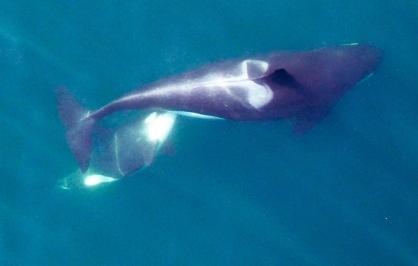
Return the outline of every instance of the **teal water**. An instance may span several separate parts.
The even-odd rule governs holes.
[[[330,1],[185,1],[10,1],[0,0],[0,139],[1,143],[0,226],[0,265],[418,265],[418,60],[418,3],[412,0]],[[65,143],[64,130],[57,116],[53,91],[56,86],[65,85],[89,107],[96,108],[137,86],[217,60],[287,49],[307,49],[350,42],[367,42],[382,48],[386,54],[383,63],[374,76],[348,93],[321,124],[304,136],[293,136],[290,122],[249,123],[179,120],[170,138],[176,154],[160,156],[151,167],[133,176],[110,185],[91,190],[61,190],[56,187],[57,181],[77,167]]]

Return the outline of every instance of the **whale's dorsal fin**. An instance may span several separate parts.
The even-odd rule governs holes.
[[[270,79],[274,82],[284,86],[289,85],[291,85],[290,86],[296,82],[296,81],[293,76],[288,73],[286,69],[282,68],[275,70],[270,76],[269,74]]]
[[[266,76],[256,80],[257,81],[267,84],[270,88],[274,90],[279,89],[284,87],[295,91],[299,93],[304,95],[309,94],[309,91],[305,89],[303,85],[298,82],[285,68],[280,68],[275,70],[270,74]]]
[[[302,86],[286,69],[282,68],[275,70],[273,73],[268,76],[268,79],[272,82],[278,85],[290,88],[300,89]]]

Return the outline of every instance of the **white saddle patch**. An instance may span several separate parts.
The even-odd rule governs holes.
[[[245,74],[247,78],[258,78],[262,76],[268,69],[269,64],[267,62],[259,60],[248,59],[241,62],[241,71]]]
[[[259,109],[266,105],[272,100],[273,96],[273,91],[267,86],[261,85],[251,80],[245,80],[237,82],[233,85],[238,86],[241,88],[245,88],[245,91],[247,99],[246,99],[249,104],[254,107],[254,108]]]

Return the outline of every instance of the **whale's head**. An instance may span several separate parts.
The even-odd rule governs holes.
[[[373,46],[356,44],[350,44],[348,45],[343,45],[338,47],[318,50],[316,52],[317,59],[314,67],[317,69],[322,71],[314,76],[307,75],[307,78],[311,79],[313,84],[319,80],[319,84],[314,87],[314,92],[318,93],[321,97],[332,101],[335,100],[347,90],[356,85],[357,83],[373,74],[382,60],[382,51]]]
[[[318,50],[317,53],[321,55],[322,54],[323,59],[318,62],[320,68],[325,68],[325,72],[324,81],[330,82],[329,86],[339,87],[345,89],[353,86],[365,78],[369,76],[376,70],[382,59],[382,50],[370,45],[349,44],[333,48]]]
[[[273,57],[272,65],[281,70],[281,73],[285,73],[298,83],[303,88],[307,90],[320,101],[332,103],[342,95],[345,91],[372,74],[376,70],[382,59],[382,51],[370,45],[350,44],[329,48],[325,48],[299,53],[289,53],[284,56]]]

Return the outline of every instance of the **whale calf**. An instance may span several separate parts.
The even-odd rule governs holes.
[[[152,83],[119,98],[94,111],[86,109],[79,104],[65,88],[57,89],[57,99],[60,116],[67,130],[66,139],[82,171],[87,170],[92,147],[92,134],[96,122],[116,112],[137,109],[157,109],[175,111],[181,114],[193,114],[197,116],[246,121],[269,120],[288,118],[295,119],[295,131],[300,133],[308,130],[324,117],[344,92],[369,75],[376,69],[382,57],[379,49],[369,45],[351,44],[306,51],[291,51],[277,52],[265,55],[225,61],[208,65],[193,71]]]

